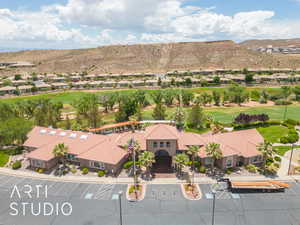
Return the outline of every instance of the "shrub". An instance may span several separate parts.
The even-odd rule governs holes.
[[[75,167],[73,164],[70,168],[71,173],[75,174],[77,171],[76,167]]]
[[[46,171],[42,168],[40,168],[36,171],[41,174],[45,172]]]
[[[135,190],[135,186],[133,185],[131,185],[129,189],[129,194],[132,194]],[[137,185],[137,191],[141,191],[141,186],[139,185]]]
[[[279,156],[275,156],[274,159],[276,162],[281,162],[281,158]]]
[[[132,167],[133,165],[133,161],[126,161],[128,162],[124,163],[123,167],[124,169],[128,169]]]
[[[204,166],[200,166],[199,171],[201,173],[206,173],[206,167]]]
[[[227,168],[225,172],[228,176],[229,175],[233,173],[233,168]]]
[[[85,175],[89,173],[89,169],[87,168],[83,168],[82,170],[82,174]]]
[[[11,156],[22,154],[23,150],[23,147],[21,146],[17,146],[19,147],[4,150],[5,153]]]
[[[272,158],[268,158],[266,161],[266,165],[269,166],[274,163],[274,159]]]
[[[17,161],[12,164],[12,169],[15,170],[16,170],[22,167],[22,165],[21,161]]]
[[[300,166],[296,166],[295,168],[294,166],[295,171],[300,172]]]
[[[291,119],[288,119],[284,122],[293,126],[299,125],[299,121]]]
[[[245,169],[250,172],[252,173],[256,173],[258,170],[256,166],[252,164],[249,164],[245,166]]]
[[[102,177],[106,175],[106,171],[105,170],[101,170],[99,171],[98,172],[98,177]]]
[[[293,103],[291,102],[286,100],[282,100],[280,99],[275,101],[275,105],[289,105]]]

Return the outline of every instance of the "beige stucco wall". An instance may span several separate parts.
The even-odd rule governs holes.
[[[146,147],[147,145],[147,151],[150,151],[154,153],[154,155],[157,151],[161,150],[167,150],[170,156],[174,156],[176,155],[177,145],[177,140],[147,140]],[[160,142],[164,142],[164,146],[162,147],[160,147]],[[170,142],[170,147],[168,147],[166,146],[166,142]],[[154,142],[157,142],[157,147],[154,147]]]

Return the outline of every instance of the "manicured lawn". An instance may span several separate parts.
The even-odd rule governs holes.
[[[290,146],[275,146],[274,148],[277,154],[281,156],[284,156],[286,152],[292,149],[292,147]],[[300,146],[294,146],[294,148],[300,148]]]
[[[262,127],[257,129],[264,138],[266,141],[274,143],[278,143],[280,142],[279,139],[284,136],[287,135],[288,131],[288,128],[283,126],[272,126],[268,127]]]
[[[9,156],[6,154],[0,151],[0,167],[4,167],[8,161],[9,160]]]

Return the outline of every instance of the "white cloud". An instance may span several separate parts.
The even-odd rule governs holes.
[[[49,46],[62,48],[69,47],[89,47],[107,44],[120,44],[145,42],[198,41],[216,39],[226,39],[241,40],[257,38],[287,38],[300,37],[300,20],[275,20],[275,11],[260,11],[240,12],[230,16],[215,12],[215,8],[201,8],[190,4],[185,0],[70,0],[64,5],[46,5],[38,11],[14,11],[7,9],[0,9],[0,44],[11,43],[21,43],[34,48],[37,42],[41,45],[37,47],[45,47]]]

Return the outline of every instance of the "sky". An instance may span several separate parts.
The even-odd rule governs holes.
[[[117,44],[126,44],[168,42],[197,41],[230,40],[238,42],[251,39],[273,39],[300,38],[300,0],[7,0],[0,0],[0,49],[16,48],[21,49],[55,49],[86,48]]]

